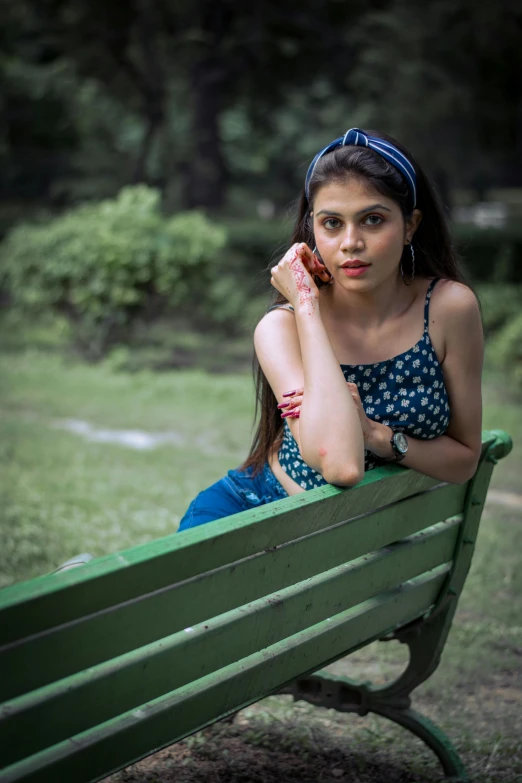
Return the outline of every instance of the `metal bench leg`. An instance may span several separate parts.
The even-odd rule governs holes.
[[[296,680],[280,692],[293,694],[295,700],[305,700],[315,705],[334,709],[343,712],[353,712],[363,716],[370,712],[381,715],[403,726],[420,738],[434,751],[440,760],[447,776],[455,782],[466,783],[469,779],[459,755],[444,732],[429,719],[411,709],[411,692],[431,675],[438,665],[455,610],[456,600],[451,598],[437,614],[402,628],[387,637],[382,641],[397,640],[408,645],[410,653],[410,660],[404,672],[394,681],[382,687],[376,687],[368,683],[358,683],[346,678],[333,676],[323,671]]]
[[[377,689],[372,689],[370,685],[365,683],[357,683],[343,677],[336,677],[322,672],[298,680],[279,692],[291,694],[295,700],[304,700],[314,705],[334,709],[341,712],[353,712],[363,716],[371,712],[385,717],[406,728],[425,742],[437,754],[447,777],[456,783],[468,783],[469,779],[464,766],[456,750],[444,732],[428,718],[410,708],[409,704],[410,700],[397,698],[389,701],[381,699]]]
[[[447,736],[433,721],[412,709],[398,710],[391,708],[375,709],[371,710],[403,726],[424,741],[426,745],[430,747],[438,757],[449,780],[460,783],[467,783],[469,779],[465,768],[455,748]]]

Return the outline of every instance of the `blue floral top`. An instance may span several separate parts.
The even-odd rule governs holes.
[[[368,417],[417,438],[430,439],[438,437],[446,431],[450,418],[449,402],[442,371],[429,336],[429,302],[437,279],[433,279],[428,288],[424,310],[424,331],[420,340],[409,350],[391,359],[376,363],[363,365],[340,365],[346,380],[357,385],[363,406]],[[285,421],[283,439],[278,455],[282,469],[306,490],[327,484],[321,475],[306,464],[301,456],[296,442],[292,435],[287,421]],[[372,453],[365,450],[365,470],[370,470],[383,462]]]

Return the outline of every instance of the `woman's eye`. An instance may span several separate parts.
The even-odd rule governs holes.
[[[328,229],[336,229],[339,227],[340,223],[336,218],[329,218],[324,221],[324,227]]]
[[[369,215],[365,218],[365,222],[369,225],[374,226],[380,225],[383,221],[382,217],[376,214],[371,214],[373,215]]]

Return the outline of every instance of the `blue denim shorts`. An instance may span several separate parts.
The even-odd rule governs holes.
[[[238,469],[230,470],[226,476],[200,493],[191,503],[180,523],[178,532],[246,510],[282,499],[288,495],[273,473],[269,465],[265,463],[263,470],[256,476],[252,476],[253,468],[247,468],[244,472]]]

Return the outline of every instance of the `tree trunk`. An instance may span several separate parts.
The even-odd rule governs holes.
[[[224,100],[224,94],[227,78],[227,66],[222,48],[224,38],[231,21],[230,15],[226,12],[224,4],[211,0],[200,0],[199,6],[204,43],[190,71],[190,84],[193,97],[192,112],[192,155],[184,168],[185,180],[185,191],[184,198],[187,208],[204,207],[211,209],[220,208],[224,203],[226,195],[226,169],[219,131],[219,120]]]
[[[133,181],[138,182],[148,181],[147,168],[150,152],[154,140],[160,132],[165,122],[165,101],[166,97],[165,78],[165,71],[162,55],[161,39],[162,33],[162,21],[158,14],[157,4],[152,3],[148,0],[138,0],[136,4],[138,31],[138,39],[141,55],[142,71],[137,81],[141,88],[144,115],[147,122],[147,128],[143,138],[140,151],[134,168]]]
[[[139,154],[135,164],[132,180],[134,184],[147,181],[147,164],[151,147],[154,139],[160,130],[162,122],[155,113],[148,116],[148,126],[143,138]]]
[[[193,126],[192,130],[193,154],[186,168],[185,202],[188,208],[202,207],[216,209],[224,205],[226,193],[226,173],[219,132],[219,118],[221,107],[221,94],[222,82],[212,62],[199,62],[192,75],[193,111]]]

